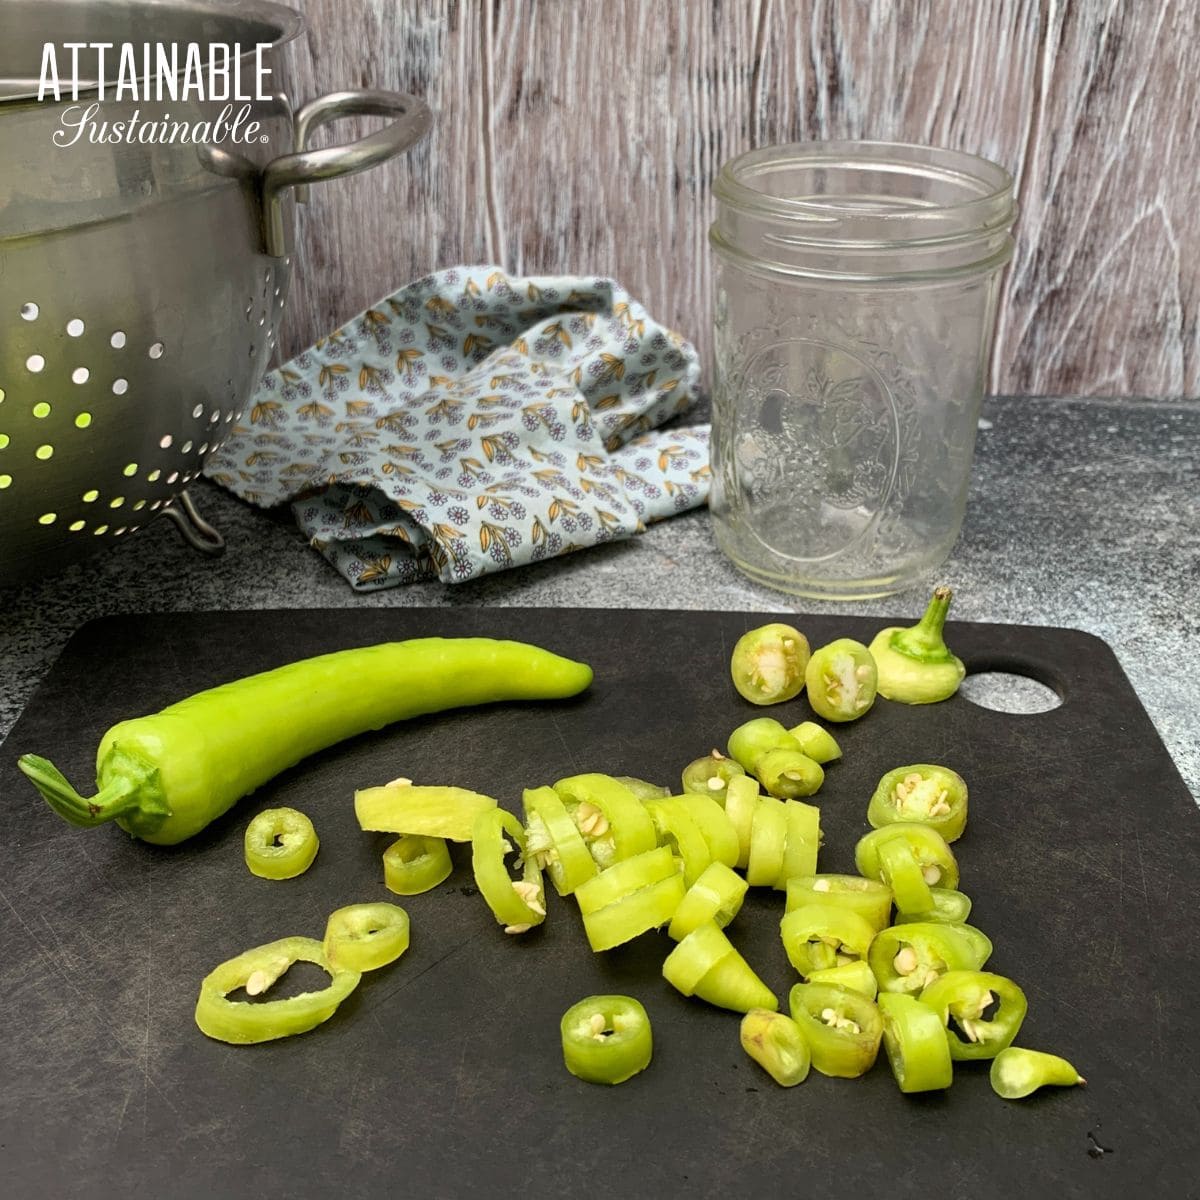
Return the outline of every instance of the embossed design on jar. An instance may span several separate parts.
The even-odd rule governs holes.
[[[813,339],[793,338],[759,347],[729,383],[743,418],[728,450],[728,498],[745,528],[773,554],[793,560],[813,561],[841,555],[870,533],[888,504],[896,485],[899,459],[900,425],[896,402],[879,372],[845,348]]]

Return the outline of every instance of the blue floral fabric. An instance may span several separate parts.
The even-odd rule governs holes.
[[[709,477],[707,426],[658,429],[696,400],[700,364],[693,346],[662,326],[612,280],[590,277],[512,277],[496,267],[459,267],[424,277],[386,298],[263,379],[250,404],[248,423],[239,422],[206,463],[206,475],[251,503],[267,506],[288,502],[309,540],[355,588],[369,590],[434,576],[453,583],[641,532],[645,524],[707,502]]]

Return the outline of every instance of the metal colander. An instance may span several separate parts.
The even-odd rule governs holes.
[[[36,79],[44,42],[271,43],[275,87],[287,81],[282,48],[303,29],[298,14],[273,4],[168,3],[146,0],[114,4],[83,0],[5,0],[5,43],[0,48],[0,353],[0,585],[45,572],[126,536],[164,511],[194,531],[191,540],[219,546],[219,537],[197,520],[184,490],[236,422],[273,353],[291,276],[292,188],[367,168],[401,152],[428,132],[429,110],[413,97],[381,92],[346,92],[320,98],[294,114],[284,87],[252,107],[268,139],[261,148],[238,145],[53,145],[65,105],[36,101]],[[305,151],[305,140],[317,125],[350,113],[390,116],[391,125],[349,146]],[[200,120],[213,115],[212,104],[171,104],[176,119]],[[127,119],[135,103],[108,101],[100,107],[108,121]]]

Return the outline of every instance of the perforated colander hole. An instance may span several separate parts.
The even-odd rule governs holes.
[[[10,439],[7,434],[0,433],[0,449],[6,448],[9,444]]]
[[[74,369],[71,376],[72,382],[78,385],[86,383],[90,377],[90,372],[88,368],[81,366]]]
[[[147,503],[146,499],[142,499],[135,502],[132,506],[132,511],[139,511],[145,508]]]
[[[118,527],[114,532],[114,536],[118,537],[121,536],[127,532],[126,527]]]
[[[125,502],[125,498],[122,496],[118,496],[109,502],[109,508],[116,509],[122,507]]]
[[[35,457],[40,460],[44,461],[49,459],[53,456],[54,450],[52,444],[43,444],[38,447],[35,452]]]
[[[129,384],[126,378],[119,377],[113,381],[111,391],[116,395],[123,395],[127,392]]]
[[[159,444],[161,449],[169,449],[173,443],[173,439],[172,435],[168,434],[161,437]]]
[[[35,418],[43,419],[49,416],[51,412],[51,406],[45,402],[39,402],[33,406],[32,413]]]
[[[163,504],[163,500],[154,500],[150,505],[151,511],[156,511],[160,509]]]
[[[81,496],[84,503],[91,503],[97,500],[99,496],[98,490],[94,489],[90,489]]]
[[[137,474],[138,466],[136,462],[128,463],[123,470],[123,474],[127,477],[131,477]]]
[[[20,309],[20,317],[26,321],[32,321],[36,320],[40,312],[39,306],[34,302],[25,302]]]
[[[282,288],[277,286],[274,290],[274,297],[277,298],[281,297]]]
[[[92,422],[92,415],[88,412],[84,411],[76,415],[74,423],[80,429],[88,428]]]
[[[219,422],[221,414],[219,409],[213,409],[210,414],[209,419],[210,424],[215,424]]]
[[[148,348],[148,356],[152,359],[157,360],[163,356],[165,348],[163,342],[155,342]]]
[[[3,403],[6,394],[3,388],[0,386],[0,403]]]
[[[191,414],[194,420],[202,417],[204,412],[203,404],[197,404],[193,409]]]
[[[156,468],[147,475],[147,480],[150,482],[155,482],[160,478],[162,473],[161,470]]]
[[[110,345],[115,349],[122,349],[126,344],[126,335],[124,331],[118,330],[113,332],[110,338]]]
[[[82,319],[77,318],[73,318],[66,324],[66,330],[69,336],[76,338],[82,335],[85,329],[85,324]]]
[[[209,444],[207,442],[203,442],[199,448],[198,453],[202,455],[206,454],[209,448]]]
[[[166,481],[169,484],[174,484],[179,478],[179,471],[173,471],[167,476]]]
[[[0,490],[6,489],[11,486],[13,479],[11,475],[7,474],[0,474]]]
[[[190,440],[188,440],[181,446],[181,453],[186,454],[190,453],[192,451],[194,443]]]
[[[53,524],[57,518],[57,514],[53,512],[49,512],[41,515],[38,519],[39,524],[46,525]]]
[[[32,373],[39,373],[44,369],[45,363],[44,357],[39,354],[32,354],[26,360],[26,368]]]
[[[227,424],[231,423],[234,417],[234,413],[230,410],[225,416],[225,423]]]
[[[81,520],[76,520],[69,525],[68,528],[70,532],[79,532],[85,528],[85,522]]]
[[[93,534],[96,536],[100,536],[104,534],[108,531],[109,526],[105,524],[97,525],[93,530]]]

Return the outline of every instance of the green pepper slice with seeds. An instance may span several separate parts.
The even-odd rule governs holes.
[[[732,652],[730,670],[735,688],[743,698],[757,705],[775,704],[792,699],[805,687],[805,671],[811,650],[805,636],[793,627],[783,623],[771,623],[749,631],[740,637]]]
[[[571,1006],[561,1018],[560,1027],[564,1063],[570,1073],[586,1082],[613,1085],[622,1083],[646,1068],[651,1061],[653,1049],[652,1029],[646,1010],[636,998],[620,995],[599,995],[588,997]]]
[[[344,999],[357,987],[362,975],[356,970],[334,967],[328,962],[321,942],[305,937],[289,937],[251,949],[217,966],[202,982],[195,1012],[195,1023],[208,1038],[232,1044],[254,1044],[307,1032],[330,1018]],[[330,985],[318,991],[304,993],[284,999],[256,1003],[229,1000],[229,994],[243,988],[250,997],[263,994],[295,963],[301,961],[312,963],[330,975]]]
[[[823,767],[801,751],[784,748],[776,748],[767,751],[757,759],[754,772],[766,792],[781,799],[793,799],[813,795],[819,790],[824,780]]]
[[[444,839],[413,835],[401,835],[383,854],[385,886],[393,893],[408,896],[424,893],[439,885],[452,873],[452,861]]]
[[[875,934],[868,922],[850,910],[830,905],[810,904],[795,909],[785,914],[780,923],[782,941],[790,963],[805,978],[816,970],[823,970],[866,958]]]
[[[706,795],[724,804],[728,783],[733,777],[744,775],[745,771],[741,764],[714,749],[708,754],[689,763],[682,772],[682,787],[684,792]]]
[[[861,993],[874,1001],[878,995],[878,985],[874,975],[866,961],[859,960],[833,967],[814,971],[808,974],[806,981],[810,983],[826,983],[848,988]]]
[[[867,647],[852,639],[842,637],[813,652],[806,670],[806,684],[809,703],[815,713],[826,720],[840,723],[859,719],[869,711],[875,701],[877,675],[875,663]]]
[[[810,1048],[812,1066],[821,1073],[831,1077],[856,1078],[867,1072],[876,1060],[883,1032],[882,1019],[877,1005],[863,994],[844,987],[820,983],[793,985],[789,997],[791,1015],[801,1030]]]
[[[590,772],[558,780],[553,787],[582,833],[597,864],[602,868],[654,848],[657,842],[654,826],[641,802],[633,793],[611,776]]]
[[[867,959],[881,992],[918,994],[941,975],[950,970],[979,970],[990,953],[990,942],[986,950],[972,937],[964,932],[965,928],[942,923],[910,923],[887,928],[876,934],[871,944]],[[982,934],[972,931],[985,941]]]
[[[934,764],[914,764],[889,770],[881,779],[868,805],[867,822],[875,829],[898,823],[921,823],[935,830],[949,843],[961,837],[966,825],[968,809],[968,788],[963,778],[951,769]]]
[[[541,871],[532,855],[527,855],[524,830],[515,816],[503,809],[495,808],[479,813],[472,831],[472,867],[476,884],[496,920],[508,934],[521,934],[543,922],[546,916],[544,888]],[[515,880],[510,876],[506,857],[515,851],[523,879]]]
[[[578,827],[555,790],[548,786],[523,791],[523,805],[526,821],[526,851],[549,875],[558,894],[564,896],[572,894],[585,882],[597,874],[596,863]]]
[[[991,1059],[1012,1043],[1020,1029],[1027,1011],[1027,1000],[1021,988],[1010,979],[993,973],[956,969],[943,974],[920,993],[921,1001],[936,1011],[946,1031],[951,1054],[955,1060]],[[985,1015],[994,1004],[998,1006],[990,1016]]]
[[[315,859],[319,846],[319,840],[312,822],[306,815],[293,808],[283,807],[265,810],[256,815],[247,827],[244,837],[244,856],[249,871],[259,877],[274,880],[283,880],[293,878],[305,872]]]
[[[874,830],[861,838],[855,848],[856,868],[862,876],[888,882],[882,875],[880,848],[889,842],[898,841],[909,848],[926,888],[940,887],[956,889],[960,880],[957,862],[948,844],[937,831],[923,824],[903,823]],[[914,907],[908,904],[902,904],[897,894],[896,905],[906,911],[926,911],[933,906],[932,896],[926,897],[923,904]]]
[[[899,924],[912,922],[960,924],[966,922],[972,910],[972,903],[969,897],[961,892],[950,888],[932,887],[930,891],[933,904],[931,908],[922,912],[898,913],[894,923]]]
[[[948,1088],[953,1080],[953,1064],[945,1030],[937,1012],[912,995],[896,993],[882,993],[877,1001],[883,1022],[883,1045],[900,1092],[910,1094]]]

